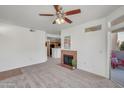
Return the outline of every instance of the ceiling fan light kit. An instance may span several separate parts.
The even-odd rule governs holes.
[[[55,20],[57,24],[64,24],[65,22],[66,21],[62,18],[56,18],[56,20]]]
[[[62,6],[58,5],[54,5],[54,9],[56,10],[56,14],[39,14],[39,16],[56,16],[57,17],[53,22],[53,24],[64,24],[66,22],[70,24],[73,22],[65,16],[67,16],[81,13],[81,10],[79,9],[69,11],[65,12],[61,9],[63,9]]]

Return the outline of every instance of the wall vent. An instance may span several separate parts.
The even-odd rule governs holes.
[[[93,26],[86,28],[85,27],[85,32],[92,32],[97,31],[102,29],[102,25],[95,25],[97,26]]]
[[[117,18],[111,22],[111,27],[119,24],[124,22],[124,15],[121,16]]]

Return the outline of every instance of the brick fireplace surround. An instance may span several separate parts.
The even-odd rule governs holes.
[[[69,50],[61,50],[61,65],[70,69],[72,69],[72,66],[64,64],[64,55],[66,55],[73,56],[73,60],[77,62],[77,51]]]

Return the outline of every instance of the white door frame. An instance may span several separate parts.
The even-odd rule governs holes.
[[[111,31],[108,31],[107,34],[107,73],[108,79],[111,79]]]

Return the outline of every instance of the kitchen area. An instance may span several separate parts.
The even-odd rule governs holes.
[[[46,48],[47,46],[47,53],[48,59],[49,57],[56,58],[60,58],[61,56],[61,40],[59,35],[53,35],[49,34],[48,36],[47,34]]]

